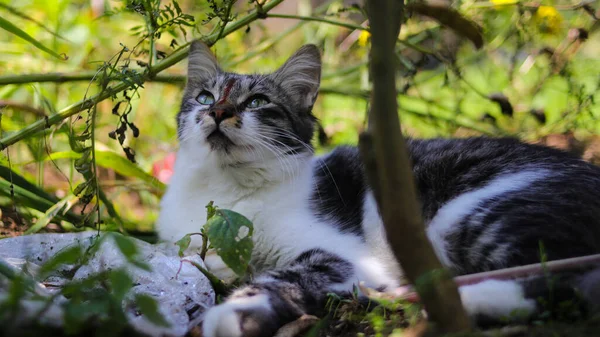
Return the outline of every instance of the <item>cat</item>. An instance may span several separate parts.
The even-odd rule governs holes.
[[[174,242],[188,233],[197,232],[205,221],[204,206],[210,201],[223,208],[231,209],[248,217],[254,223],[252,266],[257,276],[204,314],[203,330],[204,337],[271,336],[283,325],[305,314],[320,313],[329,292],[347,294],[360,282],[373,289],[390,290],[400,285],[402,270],[390,251],[372,192],[367,183],[358,151],[353,147],[339,147],[323,157],[315,157],[311,142],[316,121],[312,113],[320,83],[321,63],[319,50],[313,45],[302,46],[274,73],[243,75],[223,71],[209,48],[196,40],[190,47],[187,83],[177,118],[179,148],[172,178],[161,203],[158,230],[160,239]],[[549,260],[600,253],[600,168],[559,150],[528,144],[509,138],[469,138],[459,139],[406,140],[428,236],[441,263],[458,275],[540,262],[540,241]],[[505,317],[515,310],[530,316],[538,309],[535,290],[522,280],[488,281],[459,288],[465,310],[472,316]],[[591,277],[575,279],[585,292],[598,294],[599,272],[590,272]],[[214,253],[206,258],[208,268],[222,277],[228,277],[227,268]],[[190,249],[199,249],[200,243],[195,237]]]

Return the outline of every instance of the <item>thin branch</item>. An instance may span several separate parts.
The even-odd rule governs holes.
[[[24,111],[30,112],[36,115],[41,117],[46,116],[46,112],[44,110],[28,105],[21,103],[8,100],[0,100],[0,109],[7,108]]]
[[[502,7],[518,5],[523,8],[534,9],[539,8],[541,4],[537,2],[526,3],[524,4],[517,0],[512,1],[514,2],[508,2],[499,4],[491,2],[482,2],[473,4],[468,7],[471,8],[487,8]],[[582,1],[578,3],[570,5],[562,5],[552,6],[557,10],[564,11],[577,10],[589,5],[593,4],[598,0],[590,0],[586,1]]]
[[[583,270],[588,269],[594,266],[600,265],[600,254],[585,256],[565,259],[508,268],[473,274],[459,276],[454,278],[455,283],[460,286],[473,285],[488,280],[503,280],[516,279],[525,277],[545,275],[547,273],[557,273],[578,270]],[[420,297],[413,291],[411,287],[407,287],[405,292],[397,298],[407,300],[411,302],[418,302]]]
[[[338,21],[331,20],[323,18],[310,16],[291,15],[285,14],[274,14],[268,14],[267,17],[275,18],[288,19],[292,19],[306,21],[313,21],[325,23],[353,30],[356,30],[370,32],[370,28],[350,23]],[[435,54],[435,52],[414,44],[406,40],[397,39],[397,41],[401,44],[418,51],[423,53],[430,54]]]
[[[77,113],[93,106],[94,102],[98,102],[111,97],[129,87],[129,83],[122,82],[110,87],[105,90],[92,97],[73,104],[61,110],[57,113],[37,121],[18,131],[0,139],[0,151],[11,145],[44,129],[48,128]],[[189,50],[189,43],[188,43],[149,69],[142,77],[143,83],[149,79],[151,74],[156,74],[172,66],[187,57]],[[222,34],[225,36],[239,29],[260,18],[265,13],[259,13],[256,10],[251,13],[227,26]],[[261,6],[261,11],[267,12],[279,4],[284,0],[273,0],[268,3]],[[214,38],[219,35],[215,34],[204,36],[203,40],[211,46],[214,42]]]
[[[75,82],[82,81],[89,82],[97,75],[97,71],[84,71],[86,72],[72,73],[39,73],[12,75],[0,76],[0,85],[18,84],[39,83],[51,82],[56,83]],[[151,78],[147,78],[146,81],[152,82],[175,83],[175,84],[184,83],[186,78],[185,75],[174,75],[165,74],[161,75],[158,75]],[[118,77],[109,77],[109,81],[118,80]]]

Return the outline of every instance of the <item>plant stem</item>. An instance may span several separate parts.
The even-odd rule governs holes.
[[[320,22],[342,27],[353,30],[365,31],[370,32],[370,28],[350,23],[338,21],[331,20],[323,18],[310,16],[291,15],[285,14],[268,14],[267,17],[275,18],[288,19],[292,19],[306,21],[313,21]],[[435,54],[433,51],[414,44],[406,40],[397,39],[399,43],[413,49],[423,53],[430,54]]]
[[[10,108],[18,110],[30,112],[38,116],[44,116],[47,114],[44,110],[36,108],[32,106],[17,102],[6,100],[0,100],[0,110],[4,108]]]
[[[64,108],[57,113],[49,116],[37,121],[14,133],[0,139],[0,151],[13,144],[34,134],[39,131],[59,123],[63,120],[77,113],[93,106],[95,102],[99,102],[111,97],[129,87],[131,85],[122,81],[121,83],[111,86],[94,96],[83,100]],[[150,78],[152,74],[156,74],[172,66],[187,57],[189,50],[189,43],[171,54],[160,62],[150,68],[149,71],[142,76],[142,81],[145,82]],[[263,15],[255,10],[251,13],[227,26],[222,33],[222,38],[258,19]],[[263,12],[268,12],[279,4],[284,0],[273,0],[261,6]],[[214,33],[203,38],[203,41],[210,45],[214,44],[214,40],[218,33]]]
[[[366,5],[371,25],[372,40],[370,58],[370,72],[373,83],[369,121],[369,130],[361,135],[360,144],[368,179],[375,190],[375,196],[384,225],[386,235],[395,256],[398,260],[408,279],[415,285],[432,321],[436,322],[442,332],[458,332],[470,329],[470,322],[462,306],[457,288],[449,272],[445,270],[435,254],[425,233],[412,170],[399,120],[395,82],[395,70],[397,66],[394,47],[399,31],[405,2],[397,0],[367,0]]]
[[[43,83],[47,82],[58,83],[84,81],[90,81],[97,75],[97,71],[84,71],[86,72],[74,73],[38,73],[15,75],[0,76],[0,85],[37,83]],[[175,83],[184,83],[186,78],[185,75],[174,74],[176,75],[163,74],[165,75],[158,75],[151,78],[147,78],[146,81],[152,82]],[[119,78],[116,77],[109,77],[109,80],[115,80]]]

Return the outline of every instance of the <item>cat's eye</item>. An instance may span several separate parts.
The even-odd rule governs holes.
[[[198,95],[196,99],[200,104],[205,105],[211,105],[215,103],[215,100],[213,95],[207,91],[203,91]]]
[[[256,95],[251,97],[246,101],[246,107],[251,109],[258,108],[267,104],[270,102],[266,97],[260,95]]]

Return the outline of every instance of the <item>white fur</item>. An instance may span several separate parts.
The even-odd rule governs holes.
[[[331,291],[351,291],[353,285],[363,281],[370,287],[388,286],[393,287],[398,286],[398,279],[387,266],[370,252],[368,245],[357,236],[342,233],[332,224],[323,222],[314,216],[310,209],[309,201],[314,186],[313,165],[318,165],[316,160],[307,156],[288,161],[284,168],[278,158],[265,157],[248,165],[233,167],[221,164],[220,159],[203,144],[189,139],[181,144],[170,185],[162,201],[158,225],[159,237],[164,240],[177,241],[187,233],[198,232],[205,221],[206,214],[204,206],[212,200],[218,207],[231,209],[248,217],[254,224],[254,238],[253,262],[264,269],[286,266],[301,253],[314,248],[323,248],[354,264],[356,274],[345,283],[334,286]],[[204,325],[205,336],[237,336],[241,334],[236,310],[240,308],[241,303],[228,301],[209,310]],[[223,276],[223,262],[218,257],[206,259],[208,268]],[[198,249],[201,244],[200,237],[193,237],[190,250]],[[249,299],[248,305],[265,306],[257,299]]]
[[[482,314],[493,317],[520,318],[525,318],[535,311],[536,305],[535,300],[525,298],[522,286],[516,281],[508,280],[504,281],[494,280],[488,280],[472,285],[462,286],[459,289],[463,306],[469,315]]]
[[[463,219],[463,217],[471,213],[480,202],[505,193],[522,189],[534,182],[546,176],[546,172],[542,170],[528,171],[505,175],[496,178],[483,187],[463,194],[450,201],[440,208],[428,225],[426,233],[438,257],[445,266],[452,266],[451,262],[447,254],[446,237],[449,234],[456,228],[455,224]]]
[[[169,241],[177,241],[187,233],[198,232],[205,221],[206,214],[204,206],[212,200],[218,207],[231,209],[244,215],[253,222],[255,246],[253,253],[259,265],[266,267],[285,266],[304,251],[315,248],[323,248],[359,265],[356,277],[372,286],[392,285],[396,283],[383,264],[370,255],[369,248],[359,237],[340,233],[335,226],[321,221],[312,214],[309,204],[313,186],[312,166],[315,161],[305,158],[287,164],[296,166],[292,177],[256,173],[255,170],[270,170],[281,165],[275,160],[267,161],[263,164],[270,167],[254,167],[248,171],[249,178],[244,179],[243,174],[227,167],[221,167],[209,161],[213,153],[206,153],[203,161],[192,150],[200,152],[198,147],[193,148],[183,145],[178,153],[173,177],[161,204],[161,211],[158,223],[158,231],[161,239]],[[192,237],[191,249],[198,249],[201,244],[201,237]],[[279,180],[266,180],[267,176],[275,177]]]
[[[238,311],[243,310],[272,310],[267,294],[261,294],[255,296],[249,297],[233,298],[224,303],[213,308],[206,313],[203,322],[203,337],[238,337],[242,336],[240,317],[239,318]]]

